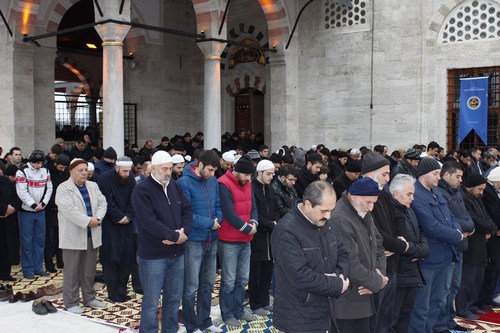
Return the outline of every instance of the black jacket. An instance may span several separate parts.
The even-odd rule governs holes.
[[[409,242],[409,248],[400,258],[397,271],[397,287],[418,287],[422,286],[424,282],[421,273],[420,264],[420,260],[428,256],[429,254],[429,246],[425,236],[419,225],[418,220],[413,210],[402,205],[400,203],[393,199],[393,204],[395,208],[395,213],[397,218],[405,221],[404,225],[400,225],[397,231],[397,236],[402,236]]]
[[[399,159],[396,166],[392,168],[391,173],[391,179],[392,179],[398,174],[407,174],[411,176],[416,179],[417,177],[417,172],[416,168],[411,165],[406,159],[402,158],[400,159]]]
[[[464,200],[465,206],[473,220],[475,227],[475,232],[469,238],[469,248],[464,252],[463,259],[464,263],[468,264],[485,266],[487,263],[487,245],[486,234],[495,235],[497,230],[496,225],[487,213],[481,199],[475,197],[471,194],[462,186],[460,189]]]
[[[335,273],[349,277],[349,263],[348,254],[337,232],[329,221],[321,228],[314,225],[303,215],[296,206],[279,221],[274,229],[271,239],[272,249],[275,264],[276,284],[276,291],[274,301],[273,326],[288,333],[309,332],[330,332],[330,324],[334,317],[334,299],[339,297],[342,290],[342,281],[336,277],[327,277],[324,273]]]
[[[300,199],[303,195],[305,190],[309,184],[319,179],[319,175],[314,175],[305,167],[304,167],[299,170],[299,174],[297,180],[295,184],[295,188]]]
[[[332,184],[337,196],[337,201],[339,201],[344,193],[348,190],[351,185],[352,185],[353,181],[350,180],[345,173],[346,172],[344,172],[334,179]]]
[[[12,214],[5,218],[0,218],[0,266],[9,266],[19,264],[19,242],[18,229],[17,212],[21,206],[21,201],[17,195],[16,190],[15,183],[11,183],[8,177],[0,176],[0,216],[5,216],[9,205],[15,208],[16,211]]]
[[[278,178],[273,181],[272,186],[274,190],[275,194],[275,204],[279,212],[280,218],[290,211],[297,202],[299,200],[298,195],[294,187],[288,188],[281,182],[279,178]]]
[[[257,232],[254,236],[251,242],[251,261],[268,261],[272,260],[270,238],[275,225],[274,221],[278,221],[279,217],[279,213],[275,203],[275,194],[271,185],[265,185],[261,183],[256,179],[252,179],[252,190],[258,215],[258,223]]]
[[[492,184],[488,183],[483,193],[482,201],[485,207],[487,212],[500,231],[500,199],[498,196],[497,192]],[[496,236],[492,236],[488,241],[487,245],[488,255],[488,265],[490,269],[500,270],[500,237]]]

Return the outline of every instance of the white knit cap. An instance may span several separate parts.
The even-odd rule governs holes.
[[[234,163],[235,162],[235,158],[234,154],[233,154],[230,152],[226,152],[222,154],[222,156],[223,160],[230,163]]]
[[[190,155],[186,155],[184,158],[187,162],[191,162],[192,158]]]
[[[151,161],[151,164],[154,165],[158,165],[166,163],[174,163],[170,154],[162,150],[160,150],[153,154]]]
[[[88,169],[86,170],[90,171],[94,171],[95,170],[94,165],[94,164],[90,162],[86,163],[88,164]]]
[[[500,167],[497,167],[490,171],[490,172],[487,177],[488,180],[491,181],[500,181]]]
[[[265,160],[261,160],[257,165],[256,169],[257,171],[270,170],[272,169],[273,171],[275,170],[275,166],[274,165],[270,160],[264,159]]]
[[[176,154],[172,156],[172,162],[175,164],[182,163],[186,162],[185,161],[183,156],[179,154]]]
[[[131,167],[133,166],[133,162],[132,161],[129,157],[125,156],[123,157],[118,158],[116,162],[115,163],[116,166],[123,167]]]

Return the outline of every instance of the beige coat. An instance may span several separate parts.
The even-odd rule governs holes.
[[[60,184],[57,190],[55,200],[58,207],[59,233],[59,246],[62,249],[79,250],[87,250],[87,228],[91,218],[87,214],[85,204],[79,190],[71,178]],[[88,180],[85,184],[89,193],[93,216],[101,220],[103,219],[106,213],[107,207],[106,199],[99,189],[97,184]],[[102,245],[102,231],[101,226],[91,228],[93,248],[96,248]]]

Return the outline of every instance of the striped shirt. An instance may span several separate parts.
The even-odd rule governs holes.
[[[85,185],[81,186],[77,186],[84,201],[86,207],[87,215],[90,217],[92,217],[92,209],[91,205],[90,196],[87,189]],[[87,235],[90,239],[91,235],[91,231],[89,226],[87,229]]]

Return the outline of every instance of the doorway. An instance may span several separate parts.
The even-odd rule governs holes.
[[[248,130],[254,133],[259,133],[264,134],[264,94],[258,90],[250,88],[246,88],[241,90],[235,97],[235,130]]]

